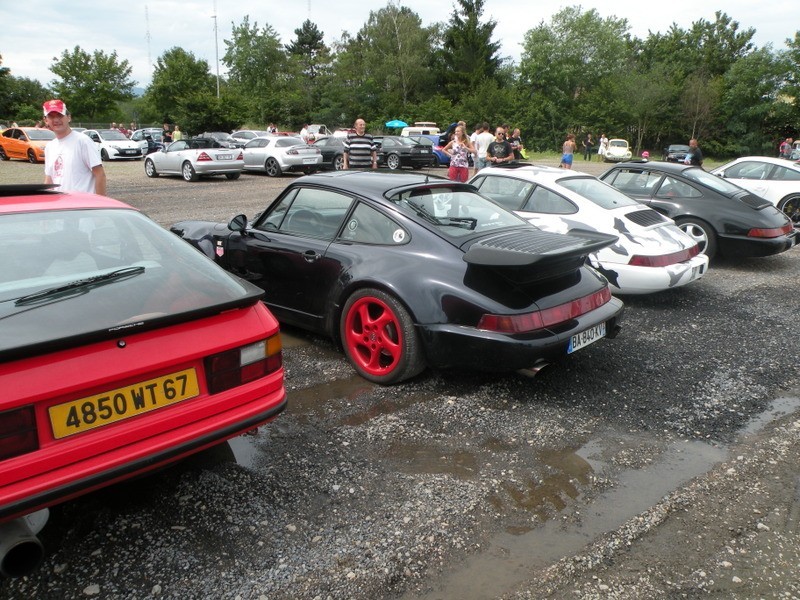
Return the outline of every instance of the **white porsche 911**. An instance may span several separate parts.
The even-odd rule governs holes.
[[[590,255],[590,264],[607,278],[615,294],[647,294],[685,285],[701,278],[707,270],[709,261],[692,238],[678,228],[672,220],[629,197],[591,175],[574,171],[520,163],[482,169],[470,182],[484,195],[544,230],[562,233],[581,230],[587,230],[617,235],[617,243]]]

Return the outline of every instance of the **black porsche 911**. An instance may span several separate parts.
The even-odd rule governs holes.
[[[603,338],[616,336],[623,310],[623,302],[611,296],[606,279],[585,264],[587,255],[617,241],[615,236],[590,232],[566,235],[544,232],[478,194],[473,186],[413,173],[333,171],[295,179],[252,223],[240,214],[227,223],[183,221],[170,228],[225,268],[265,289],[264,302],[281,322],[329,335],[340,343],[351,363],[363,378],[382,384],[396,383],[420,373],[425,367],[478,369],[498,371],[537,370],[551,358],[565,356]]]
[[[711,258],[718,254],[730,257],[760,257],[774,255],[789,249],[797,243],[798,236],[790,219],[770,202],[722,178],[690,165],[662,162],[633,161],[618,164],[601,175],[600,179],[674,220],[678,226],[697,241],[702,251]]]

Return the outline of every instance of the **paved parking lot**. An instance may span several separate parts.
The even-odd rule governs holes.
[[[49,552],[42,569],[28,578],[0,582],[0,598],[402,598],[793,597],[800,595],[797,548],[800,430],[797,372],[797,291],[800,287],[800,249],[759,260],[716,261],[701,282],[653,296],[628,298],[623,331],[617,339],[603,341],[543,370],[536,378],[454,371],[430,372],[401,385],[382,389],[359,379],[332,342],[284,329],[289,408],[273,424],[160,474],[105,490],[55,508],[42,536]],[[163,225],[187,218],[225,220],[239,212],[254,216],[293,176],[277,179],[247,173],[234,182],[219,177],[190,184],[177,178],[148,179],[138,163],[106,163],[110,195],[135,205]],[[39,183],[43,178],[41,165],[0,162],[0,183]],[[575,168],[599,174],[604,165],[577,160]]]

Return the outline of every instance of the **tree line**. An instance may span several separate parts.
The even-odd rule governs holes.
[[[386,120],[434,121],[443,126],[462,118],[471,126],[484,121],[520,126],[527,149],[557,151],[567,133],[627,138],[636,150],[655,150],[696,137],[710,155],[775,154],[777,139],[797,136],[800,118],[800,30],[781,49],[753,44],[754,29],[742,27],[720,10],[713,21],[698,20],[685,30],[674,24],[664,33],[651,33],[643,40],[632,35],[626,18],[602,18],[597,11],[568,6],[525,33],[518,63],[500,55],[498,23],[483,16],[484,0],[455,0],[449,21],[427,25],[410,9],[392,0],[384,7],[370,12],[367,20],[355,34],[345,33],[329,46],[323,42],[324,33],[310,19],[302,23],[288,44],[283,44],[272,26],[244,19],[232,24],[222,60],[228,73],[219,82],[207,63],[185,48],[173,47],[157,58],[151,81],[142,97],[134,97],[130,63],[113,52],[66,50],[49,67],[56,77],[49,90],[37,81],[13,76],[0,57],[0,120],[39,119],[41,102],[53,95],[63,98],[74,114],[84,121],[178,122],[185,131],[230,130],[245,126],[262,129],[270,121],[296,131],[306,122],[348,127],[358,116],[367,119],[369,129],[378,131]]]

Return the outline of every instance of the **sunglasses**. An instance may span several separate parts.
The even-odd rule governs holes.
[[[505,137],[505,133],[499,132],[497,134],[496,132],[496,137]]]

